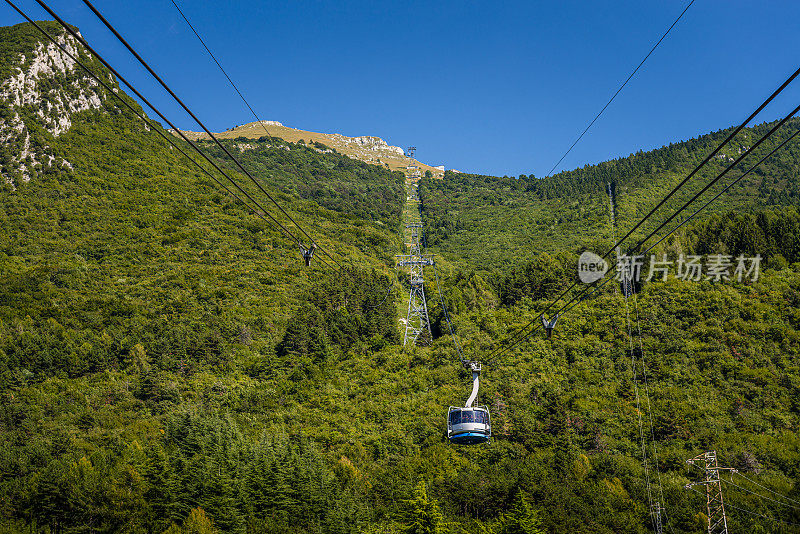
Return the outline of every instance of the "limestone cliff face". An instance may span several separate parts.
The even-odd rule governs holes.
[[[347,140],[347,141],[365,148],[379,152],[384,151],[400,155],[404,155],[404,151],[401,147],[387,145],[389,144],[381,138],[372,136],[363,136],[348,138],[341,136],[342,138]]]
[[[103,105],[105,91],[66,54],[52,42],[43,40],[31,45],[30,50],[11,59],[11,74],[0,81],[0,175],[5,182],[14,186],[19,180],[26,181],[46,168],[72,168],[70,163],[54,154],[48,142],[70,130],[75,115],[88,110],[100,109]],[[83,61],[90,59],[89,53],[84,50],[74,38],[63,31],[57,35],[57,41],[73,55]],[[109,82],[116,84],[111,76]]]

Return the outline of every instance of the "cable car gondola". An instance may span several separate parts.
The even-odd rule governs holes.
[[[472,392],[464,407],[449,407],[447,419],[447,437],[451,443],[469,445],[479,444],[488,442],[491,437],[491,427],[489,409],[485,406],[471,406],[477,397],[479,386],[479,378],[481,367],[481,363],[469,361],[464,364],[472,371],[473,381],[473,387]]]

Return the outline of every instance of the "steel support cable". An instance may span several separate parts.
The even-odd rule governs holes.
[[[437,287],[437,292],[438,292],[444,316],[448,325],[455,346],[461,362],[463,363],[469,360],[464,358],[463,353],[453,328],[443,296],[435,262],[433,266]]]
[[[170,0],[183,19],[197,38],[228,81],[232,87],[263,129],[268,137],[272,137],[265,123],[258,115],[239,89],[235,83],[210,49],[183,11],[176,2],[175,0]]]
[[[737,134],[754,118],[800,74],[800,68],[793,72],[762,104],[730,134],[698,165],[653,208],[613,246],[603,255],[603,259],[607,259],[610,254],[650,217],[673,195],[704,166]],[[531,324],[540,319],[543,315],[554,303],[551,303],[541,314],[526,325],[504,343],[516,340],[522,334]],[[579,284],[575,282],[557,298],[556,302]],[[490,359],[495,359],[495,355],[502,346],[502,344],[488,355]],[[750,147],[737,161],[738,162],[751,152],[754,147]],[[724,173],[737,163],[733,163]]]
[[[642,253],[645,254],[651,251],[659,244],[699,214],[704,209],[720,197],[732,187],[748,175],[767,159],[776,153],[780,149],[800,134],[800,129],[799,129],[755,164],[751,168],[728,184],[718,193],[703,205],[673,228]]]
[[[275,199],[253,176],[185,104],[127,41],[122,36],[110,22],[87,0],[83,0],[87,6],[128,50],[151,75],[213,140],[241,170],[300,231],[304,235],[310,240],[313,245],[317,243],[305,230]],[[321,252],[327,256],[341,269],[343,267],[322,247],[317,245]],[[298,245],[302,245],[301,240],[289,233]],[[41,6],[45,7],[43,0],[36,0]]]
[[[796,523],[768,516],[740,507],[734,505],[726,502],[725,507],[730,508],[746,513],[750,515],[760,517],[774,522],[778,522],[793,526],[797,526],[800,527],[800,523]],[[688,489],[700,495],[705,498],[706,494],[699,491],[692,487],[687,488]]]
[[[373,306],[364,306],[365,309],[369,309],[370,310],[375,309],[379,307],[386,301],[392,290],[394,285],[394,283],[390,278],[386,293],[382,300],[377,304]],[[387,278],[389,278],[388,275]]]
[[[800,510],[800,507],[776,500],[766,496],[760,494],[747,488],[745,488],[735,483],[731,480],[727,480],[720,478],[721,481],[727,484],[729,484],[741,490],[777,504],[791,508],[796,510]]]
[[[219,68],[230,84],[253,115],[265,131],[268,137],[272,137],[269,132],[266,126],[240,91],[236,85],[220,63],[184,13],[178,5],[175,0],[170,0],[176,9],[213,60]]]
[[[638,71],[680,20],[686,12],[696,0],[691,0],[688,4],[667,30],[655,44],[644,58],[620,86],[613,95],[582,132],[578,137],[550,170],[547,174],[549,177],[552,173],[583,137],[599,118]]]
[[[734,473],[748,481],[753,484],[774,494],[792,502],[796,504],[800,505],[800,502],[780,493],[777,492],[758,483],[747,477],[743,474],[737,471]],[[800,133],[800,130],[797,132]]]
[[[669,231],[657,241],[644,250],[641,254],[646,254],[651,251],[668,237],[693,219],[702,211],[734,185],[753,172],[760,165],[800,134],[800,128],[788,138],[782,142],[770,152],[753,165],[747,171],[727,185],[718,193],[690,215],[683,220]],[[592,289],[586,297],[587,298],[598,291],[615,277],[608,277],[601,283],[594,286],[590,286]],[[569,306],[562,307],[558,312],[563,315],[567,313],[582,302],[582,299],[572,299],[575,301]]]
[[[185,157],[229,193],[232,197],[240,202],[249,209],[252,213],[266,222],[272,227],[277,229],[273,222],[264,217],[261,213],[246,202],[198,162],[190,157],[170,136],[164,134],[161,127],[140,113],[127,101],[94,72],[73,55],[52,36],[11,1],[5,0],[8,4],[52,42],[66,55],[123,104],[140,119],[174,147]],[[153,108],[151,104],[147,103],[164,121],[169,122],[157,109]],[[135,91],[122,77],[118,78]],[[99,60],[104,61],[95,52],[91,50]],[[186,139],[192,147],[196,149],[190,141]],[[228,177],[235,185],[237,184]],[[63,26],[63,21],[59,21]]]
[[[746,151],[742,154],[721,173],[707,184],[691,198],[678,210],[671,215],[644,238],[638,241],[636,245],[628,250],[634,251],[646,242],[684,210],[744,159],[748,156],[759,146],[770,137],[782,126],[800,111],[800,105],[798,105]]]
[[[659,244],[683,226],[693,219],[702,211],[734,185],[750,174],[760,165],[800,134],[800,128],[752,166],[744,173],[730,183],[712,198],[668,232],[657,241],[641,253],[646,254],[651,251]],[[557,311],[557,314],[564,315],[570,311],[584,300],[597,292],[615,277],[606,277],[603,282],[592,286],[588,286],[575,297]],[[538,323],[525,337],[529,336],[536,331],[539,325]],[[501,353],[491,359],[486,363],[490,363],[503,354]],[[560,296],[543,311],[545,311],[561,298]],[[532,320],[529,325],[535,324]],[[544,312],[538,316],[542,316]]]
[[[639,241],[634,249],[640,246],[683,211],[703,193],[749,155],[763,142],[800,110],[800,105],[781,120],[778,124],[741,155],[698,193],[670,216],[644,239]],[[512,348],[532,333],[536,327],[527,334],[524,332],[543,317],[545,313],[570,291],[577,286],[579,282],[573,282],[573,284],[563,292],[538,315],[505,341],[497,348],[489,354],[489,361],[492,361]],[[701,166],[706,164],[712,156],[722,148],[734,134],[731,134],[697,167],[660,202],[657,207],[652,210],[629,231],[624,237],[619,240],[601,257],[605,259],[629,237],[635,229],[641,226],[654,212],[668,198],[686,183],[687,179],[697,172]],[[737,130],[741,129],[750,120],[770,101],[781,91],[800,73],[799,69],[754,112]],[[587,291],[588,287],[570,300],[568,304],[574,301]],[[503,344],[511,343],[503,349]]]
[[[635,285],[631,283],[631,288],[633,296],[639,352],[645,389],[645,397],[647,405],[650,439],[653,449],[653,458],[659,489],[660,500],[656,505],[663,510],[669,530],[674,532],[667,513],[665,496],[664,496],[662,479],[659,465],[652,413],[646,367],[644,360],[644,351],[643,347],[641,325],[638,306],[638,300]],[[651,520],[655,532],[660,532],[653,511],[652,496],[647,468],[645,450],[645,439],[643,435],[640,411],[639,416],[639,427],[643,450],[643,458],[645,462],[645,473],[647,477],[647,486]],[[624,294],[625,301],[626,319],[628,327],[633,365],[633,372],[636,394],[637,410],[639,406],[639,397],[636,368],[636,356],[633,350],[628,301]],[[613,196],[609,183],[609,214],[611,221],[612,240],[616,242],[616,222],[614,214]]]
[[[643,428],[641,410],[637,372],[636,357],[634,347],[632,328],[629,309],[628,298],[623,290],[622,297],[625,303],[625,321],[631,355],[632,370],[639,434],[641,444],[643,465],[645,476],[649,510],[652,510],[652,496],[647,455],[646,441]],[[650,516],[654,531],[657,531],[655,520],[651,512]]]
[[[660,471],[655,437],[653,427],[653,422],[646,368],[644,361],[644,354],[640,320],[635,285],[631,284],[634,300],[634,306],[639,348],[645,388],[645,396],[647,404],[650,439],[653,449],[653,458],[659,489],[660,500],[657,505],[664,513],[670,531],[674,532],[666,510],[666,500],[664,496],[662,479]],[[630,342],[636,398],[640,437],[642,442],[643,458],[647,486],[648,500],[651,522],[655,532],[661,532],[653,512],[652,495],[646,457],[646,441],[642,430],[641,414],[639,410],[640,400],[638,388],[636,365],[636,357],[633,347],[628,300],[623,294],[625,300],[626,320]],[[611,221],[612,240],[616,242],[616,223],[614,215],[613,196],[609,185],[609,214]]]
[[[278,209],[302,231],[302,229],[299,225],[275,200],[227,149],[172,90],[131,45],[124,38],[116,29],[88,0],[83,0],[87,6],[138,61],[148,72],[192,118],[217,144],[228,156],[253,182],[275,205]],[[38,3],[49,12],[51,11],[42,0],[37,0]],[[290,234],[298,243],[302,242],[291,233]],[[309,235],[305,234],[307,238],[312,239]]]
[[[718,145],[716,149],[706,156],[706,158],[653,208],[650,211],[643,219],[627,232],[621,241],[627,239],[635,231],[676,192],[686,183],[704,166],[753,119],[775,98],[800,74],[800,68],[798,68],[749,116],[727,136],[725,140]],[[617,247],[613,247],[603,256],[604,260]],[[745,154],[750,153],[749,149]]]
[[[187,137],[124,77],[114,68],[79,34],[43,2],[38,3],[71,35],[88,50],[125,85],[164,121],[169,125],[199,154],[224,176],[243,194],[261,210],[272,222],[270,223],[278,226],[293,239],[295,239],[287,229],[231,177],[226,173],[191,141]],[[86,71],[101,83],[98,76],[75,58],[72,58]],[[204,172],[209,173],[204,167],[195,162]],[[13,7],[25,16],[18,8],[6,0]],[[261,213],[255,212],[258,216],[266,221]],[[68,54],[65,49],[56,43],[64,52]],[[112,90],[112,94],[117,94]],[[157,132],[160,127],[156,127]],[[121,99],[126,105],[125,100]]]
[[[650,435],[653,451],[653,458],[659,486],[660,502],[664,510],[667,524],[671,531],[674,532],[667,513],[666,512],[666,501],[663,490],[663,485],[659,465],[653,419],[646,365],[644,359],[644,353],[638,304],[638,296],[633,284],[633,299],[637,328],[643,379],[645,387],[645,397],[647,405],[649,423]]]

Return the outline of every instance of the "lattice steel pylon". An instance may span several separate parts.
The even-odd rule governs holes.
[[[419,229],[423,228],[422,222],[415,222],[404,225],[411,230],[411,241],[409,245],[410,254],[397,256],[397,267],[410,267],[410,287],[409,302],[404,335],[404,346],[409,343],[417,344],[429,338],[425,333],[430,334],[430,324],[424,288],[424,277],[423,270],[424,266],[432,266],[434,262],[432,255],[423,255],[421,250]]]
[[[687,484],[686,483],[685,488],[690,488],[696,485],[705,485],[706,489],[708,524],[708,534],[728,534],[727,520],[724,506],[722,488],[719,471],[724,470],[736,472],[735,468],[719,467],[717,460],[717,456],[716,451],[709,451],[687,460],[687,464],[692,465],[704,470],[706,480]]]
[[[410,343],[415,344],[420,340],[420,336],[426,332],[430,333],[430,323],[424,289],[423,267],[434,265],[433,256],[420,254],[418,240],[412,244],[411,254],[405,255],[398,255],[397,267],[410,267],[410,287],[409,302],[404,335],[404,346]]]

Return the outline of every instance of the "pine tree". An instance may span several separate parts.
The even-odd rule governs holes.
[[[544,534],[544,530],[537,510],[533,508],[528,500],[527,495],[523,490],[519,490],[516,495],[510,511],[503,518],[499,534]]]
[[[147,488],[144,495],[145,499],[148,504],[152,525],[159,531],[163,530],[173,521],[177,521],[181,517],[175,501],[175,478],[173,469],[165,452],[160,445],[156,445],[149,452],[144,471],[144,477],[147,482]]]
[[[425,482],[421,482],[415,487],[413,499],[403,501],[405,508],[403,516],[403,520],[404,526],[403,531],[407,534],[438,534],[444,532],[443,516],[436,501],[428,498],[427,489]]]
[[[183,528],[184,534],[216,534],[219,532],[215,527],[211,519],[207,516],[202,508],[193,508],[184,523]]]

